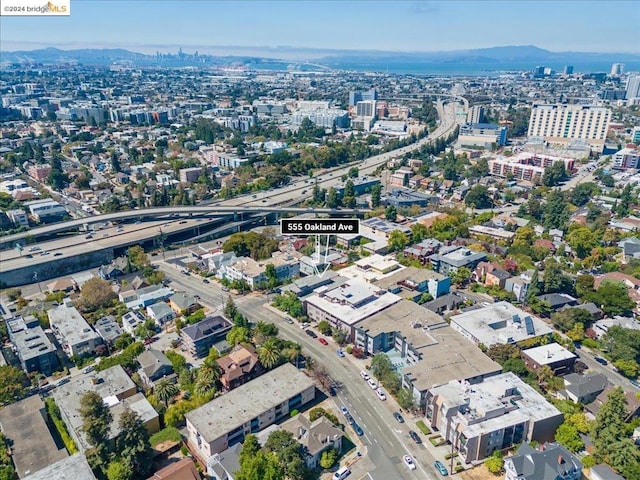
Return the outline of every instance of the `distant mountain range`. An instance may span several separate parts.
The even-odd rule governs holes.
[[[599,69],[607,72],[613,62],[627,63],[631,69],[640,67],[640,54],[620,53],[553,52],[533,46],[506,46],[476,49],[432,52],[403,52],[301,48],[281,46],[277,47],[245,47],[233,46],[225,47],[202,47],[203,53],[178,53],[178,46],[172,54],[145,54],[123,49],[80,49],[64,50],[56,48],[47,48],[28,51],[0,51],[0,62],[34,64],[50,64],[74,62],[91,65],[103,65],[117,63],[126,63],[143,66],[148,65],[186,66],[193,65],[221,66],[234,64],[262,68],[280,64],[280,68],[287,68],[294,64],[311,63],[339,69],[369,70],[397,70],[402,66],[407,67],[413,65],[420,66],[427,70],[441,66],[449,68],[473,65],[477,68],[522,70],[541,65],[556,67],[566,65],[581,66]]]

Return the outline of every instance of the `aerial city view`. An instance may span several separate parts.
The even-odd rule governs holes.
[[[293,1],[1,0],[0,31],[0,480],[441,480],[640,480],[640,1]]]

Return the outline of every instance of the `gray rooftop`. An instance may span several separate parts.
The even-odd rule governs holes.
[[[24,329],[16,330],[12,330],[11,339],[17,350],[22,361],[26,363],[29,360],[57,350],[39,325],[31,329],[25,327]]]
[[[188,293],[184,292],[177,292],[170,297],[170,301],[174,303],[177,307],[177,308],[181,310],[185,310],[190,308],[198,304],[196,298],[192,295]]]
[[[482,260],[486,258],[486,253],[482,252],[474,252],[466,248],[458,248],[448,253],[438,255],[440,261],[456,267],[461,267],[473,262]]]
[[[24,478],[24,480],[94,480],[96,479],[84,455],[80,453],[74,455],[58,461],[35,473]]]
[[[413,267],[411,266],[400,270],[386,277],[374,281],[374,283],[384,289],[388,289],[391,287],[395,286],[400,282],[404,282],[418,284],[430,280],[440,281],[446,278],[446,276],[429,269]]]
[[[596,476],[602,480],[625,480],[623,477],[615,473],[611,467],[605,464],[599,464],[599,465],[592,466],[590,470],[592,477]]]
[[[147,307],[147,309],[153,313],[156,317],[160,318],[166,315],[174,313],[172,308],[168,304],[164,302],[159,302],[154,304]],[[187,308],[189,307],[184,307]]]
[[[98,334],[102,337],[104,341],[110,343],[122,335],[123,332],[121,328],[118,324],[113,316],[109,315],[101,318],[93,325]]]
[[[205,442],[211,442],[288,400],[294,396],[314,386],[314,381],[289,363],[285,364],[233,390],[186,414],[186,418],[200,434]]]
[[[98,335],[90,326],[75,307],[64,304],[51,309],[47,311],[52,328],[56,329],[69,345],[76,345],[98,339]]]
[[[181,333],[188,336],[195,341],[217,334],[227,328],[231,328],[232,325],[230,321],[221,316],[211,316],[193,325],[182,328]]]
[[[23,478],[30,473],[34,473],[68,456],[67,451],[63,446],[59,448],[53,438],[45,421],[46,416],[45,403],[36,395],[3,407],[0,411],[0,426],[4,434],[12,443],[12,457],[19,477]]]
[[[547,443],[536,449],[525,443],[518,448],[517,454],[507,459],[514,466],[519,478],[526,480],[555,480],[562,477],[571,472],[575,474],[581,472],[582,468],[582,464],[578,458],[572,454],[562,445],[555,443]]]
[[[563,377],[565,382],[565,390],[569,391],[579,398],[599,393],[603,391],[608,384],[608,380],[605,375],[597,373],[591,373],[584,375],[573,373]]]
[[[149,378],[161,367],[172,367],[172,365],[168,358],[160,351],[153,349],[149,349],[142,352],[137,359],[141,367]]]

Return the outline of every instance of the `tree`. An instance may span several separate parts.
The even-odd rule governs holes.
[[[543,289],[545,293],[557,293],[555,292],[569,293],[573,291],[573,285],[570,279],[564,274],[561,266],[555,259],[551,258],[545,262],[544,267],[545,268],[543,276]]]
[[[493,201],[486,186],[478,184],[474,186],[469,190],[464,199],[466,205],[471,206],[477,209],[484,209],[493,207]]]
[[[337,459],[338,455],[337,451],[332,448],[322,452],[321,457],[319,462],[320,466],[324,469],[328,469],[332,467],[335,463]]]
[[[385,212],[385,218],[390,221],[396,221],[397,211],[395,207],[396,206],[390,205],[386,207]]]
[[[317,327],[318,331],[324,335],[330,335],[332,330],[331,326],[328,321],[324,320],[318,323]]]
[[[575,426],[565,422],[559,426],[556,432],[555,437],[556,441],[560,443],[565,446],[568,450],[574,453],[581,451],[584,447],[584,443],[581,438],[577,429]]]
[[[109,282],[98,277],[94,277],[84,283],[81,290],[81,303],[84,309],[89,311],[93,311],[99,308],[109,306],[117,296],[113,290]]]
[[[550,166],[545,169],[542,180],[542,185],[551,187],[557,185],[561,182],[567,179],[568,177],[565,166],[563,162],[556,162]]]
[[[86,436],[88,443],[98,449],[106,449],[110,431],[110,424],[112,420],[111,412],[100,395],[94,391],[90,391],[81,398],[79,412],[82,419],[82,429]],[[103,458],[102,454],[98,454]]]
[[[154,389],[154,393],[156,397],[160,402],[164,403],[165,407],[168,407],[169,402],[179,393],[179,388],[165,377],[155,383]]]
[[[622,439],[625,420],[628,414],[627,407],[627,400],[621,387],[616,387],[609,392],[607,400],[602,404],[594,421],[591,432],[594,445],[600,458],[605,458],[612,450],[614,444]]]
[[[108,480],[132,480],[134,473],[131,467],[125,462],[121,460],[115,460],[110,462],[108,467],[106,471],[106,475]]]
[[[390,359],[385,353],[379,353],[375,354],[371,361],[370,369],[374,377],[375,377],[380,381],[388,372],[393,371],[393,367],[392,363]]]
[[[584,325],[589,325],[592,320],[591,314],[586,309],[580,308],[571,308],[559,311],[552,314],[551,319],[554,326],[564,332],[572,330],[576,324],[582,324],[584,329]]]
[[[623,283],[614,281],[603,281],[597,291],[593,295],[588,298],[598,304],[607,315],[612,316],[619,315],[623,316],[628,314],[635,308],[635,304],[629,296],[627,288]]]
[[[599,245],[599,239],[597,234],[591,229],[587,227],[581,227],[573,229],[569,232],[566,239],[569,244],[577,256],[581,259],[583,259],[589,255],[593,249]]]
[[[340,199],[338,195],[337,191],[334,187],[330,187],[328,192],[327,195],[326,200],[326,204],[327,208],[336,208],[340,206]]]
[[[518,347],[512,344],[495,344],[490,347],[486,353],[490,358],[501,365],[503,365],[507,360],[515,358],[519,358],[520,354]]]
[[[591,182],[587,182],[576,185],[571,192],[570,196],[571,202],[575,205],[579,207],[586,205],[591,199],[595,195],[599,193],[599,189],[595,183]]]
[[[23,371],[15,367],[7,365],[2,365],[0,368],[0,403],[5,404],[9,404],[14,402],[23,398],[26,393],[25,385],[27,384],[27,379]]]
[[[401,388],[397,394],[397,400],[401,408],[409,411],[414,410],[416,406],[415,399],[411,390],[407,388]]]
[[[485,465],[488,470],[492,473],[497,475],[503,471],[503,466],[504,462],[502,453],[496,449],[490,457],[485,460]]]
[[[141,269],[149,265],[148,257],[144,250],[141,246],[136,246],[129,247],[127,252],[130,263],[137,268]]]
[[[226,318],[233,320],[238,312],[238,310],[232,297],[229,295],[226,302],[224,310],[224,314]]]
[[[416,223],[411,226],[411,232],[412,234],[411,236],[413,244],[418,243],[428,237],[428,232],[426,226],[420,223]]]
[[[471,271],[466,267],[461,267],[454,271],[450,276],[452,282],[457,285],[460,286],[464,285],[471,277]]]
[[[227,343],[233,346],[237,345],[241,343],[249,343],[251,338],[251,334],[250,329],[246,327],[241,327],[235,326],[227,333],[226,338]]]
[[[409,241],[407,235],[403,232],[399,230],[393,230],[389,235],[388,246],[390,251],[401,251],[408,245]]]
[[[293,480],[302,480],[306,472],[306,465],[302,455],[302,446],[296,440],[291,432],[286,431],[276,430],[269,435],[264,447],[267,453],[274,453],[285,475],[285,476]]]
[[[638,479],[640,471],[640,450],[631,438],[625,438],[612,444],[608,459],[610,464],[627,479]]]
[[[548,196],[543,211],[542,218],[542,222],[545,228],[555,228],[564,230],[570,214],[567,203],[565,200],[562,192],[554,189]]]
[[[628,378],[633,379],[637,378],[640,372],[640,367],[635,360],[627,359],[619,359],[614,362],[614,366],[617,368],[620,373]]]
[[[132,468],[135,476],[139,478],[147,478],[152,465],[153,453],[149,440],[149,434],[142,420],[137,412],[127,408],[121,415],[119,421],[119,427],[121,432],[117,440],[117,450],[121,459]]]
[[[260,362],[265,368],[270,369],[279,364],[281,360],[281,356],[279,347],[277,343],[274,339],[271,338],[259,347],[257,352],[258,356]]]
[[[372,188],[371,191],[371,204],[372,208],[376,208],[380,205],[381,197],[382,187],[380,183],[376,183]]]
[[[257,439],[255,435],[251,434],[247,434],[245,438],[242,447],[241,451],[239,455],[239,464],[241,465],[251,458],[255,456],[260,450],[261,446]]]
[[[197,395],[205,395],[211,392],[215,391],[217,381],[220,377],[220,371],[216,363],[216,366],[201,366],[197,371],[194,390]]]

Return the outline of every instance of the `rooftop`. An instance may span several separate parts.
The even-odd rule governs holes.
[[[195,341],[217,334],[226,329],[230,329],[232,325],[230,321],[221,316],[211,316],[193,325],[182,328],[181,333],[188,336]]]
[[[43,330],[39,325],[32,328],[27,328],[23,319],[11,321],[11,340],[17,350],[22,361],[26,362],[29,360],[54,351],[55,353],[56,349]]]
[[[578,358],[577,356],[557,343],[552,343],[524,350],[522,353],[530,358],[539,365],[547,365],[565,360]]]
[[[504,301],[488,305],[484,307],[456,315],[451,317],[451,326],[455,329],[460,331],[466,336],[470,336],[472,341],[483,344],[488,347],[496,344],[515,343],[527,339],[551,334],[552,330],[545,322]]]
[[[75,307],[64,304],[53,308],[47,311],[52,328],[58,331],[65,341],[71,345],[75,345],[99,338],[98,334],[94,331],[78,311]]]
[[[246,423],[303,391],[314,386],[314,381],[289,363],[285,364],[233,390],[186,414],[186,418],[200,434],[205,442],[211,442],[230,431]]]
[[[94,328],[103,339],[107,342],[112,342],[117,338],[122,335],[123,332],[113,316],[109,315],[101,318],[94,324]]]
[[[565,390],[569,391],[579,398],[596,393],[602,392],[609,383],[607,378],[605,375],[598,373],[589,373],[585,375],[581,375],[574,373],[564,376],[563,378],[565,383]]]
[[[388,276],[374,281],[375,284],[384,289],[388,289],[397,285],[402,282],[404,287],[408,287],[413,284],[417,285],[423,282],[430,280],[440,281],[446,278],[446,276],[425,268],[407,267]]]
[[[474,261],[482,260],[486,258],[486,253],[482,252],[474,252],[467,248],[456,248],[455,250],[435,256],[437,258],[441,261],[456,267],[460,267],[468,264]]]
[[[566,474],[572,472],[577,473],[582,471],[582,464],[578,458],[570,452],[563,446],[557,443],[545,443],[539,449],[535,449],[526,443],[519,447],[516,454],[505,459],[514,466],[519,478],[526,480],[555,480],[559,478],[563,478]]]
[[[74,455],[60,460],[33,474],[23,478],[26,480],[80,480],[94,480],[96,479],[84,455],[80,453]]]
[[[67,452],[64,447],[59,448],[53,438],[45,421],[45,405],[39,396],[35,395],[4,407],[0,411],[0,426],[4,434],[11,442],[12,457],[19,477],[23,478],[28,474],[37,472],[48,466],[68,456]]]

